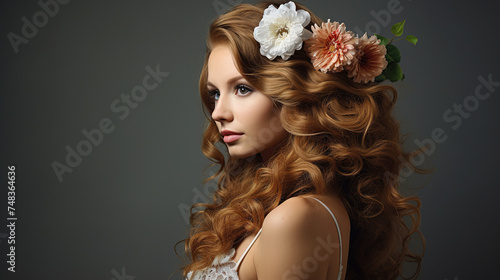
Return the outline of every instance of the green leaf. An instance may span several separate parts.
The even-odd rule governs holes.
[[[392,82],[395,82],[401,80],[403,77],[403,73],[401,68],[398,63],[392,62],[391,63],[390,62],[385,70],[384,70],[382,74],[388,79]]]
[[[417,37],[416,37],[412,35],[407,35],[405,39],[409,42],[415,45],[416,45],[417,41],[418,41]]]
[[[387,45],[387,44],[389,41],[390,40],[380,35],[376,34],[373,35],[376,35],[379,40],[381,40],[380,44],[383,45]]]
[[[381,74],[375,78],[376,83],[377,82],[381,82],[385,80],[386,80],[386,78],[384,74]]]
[[[389,63],[394,61],[394,59],[390,56],[391,55],[387,53],[385,56],[387,62]]]
[[[400,22],[395,24],[391,27],[391,32],[396,36],[401,36],[403,32],[404,28],[405,20],[404,20]]]
[[[387,51],[386,58],[386,59],[388,62],[392,62],[399,63],[401,59],[401,55],[399,49],[395,46],[391,44],[390,44],[386,46]],[[390,60],[388,59],[387,58],[388,55],[390,58]]]

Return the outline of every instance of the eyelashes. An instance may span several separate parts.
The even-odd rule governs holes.
[[[245,96],[252,92],[253,90],[252,88],[244,84],[239,84],[235,86],[234,89],[237,93],[239,93],[243,96]],[[218,101],[220,93],[219,90],[208,90],[208,93],[211,98]]]
[[[242,89],[246,90],[246,93],[249,93],[253,91],[252,88],[249,87],[249,86],[242,84],[238,84],[240,85],[237,85],[235,89],[239,90],[238,91]]]

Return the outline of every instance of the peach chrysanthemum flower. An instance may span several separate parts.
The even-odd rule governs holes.
[[[380,44],[380,40],[374,35],[368,38],[366,33],[360,38],[356,38],[355,48],[356,46],[356,53],[352,62],[346,69],[348,72],[348,76],[358,83],[366,83],[369,81],[374,81],[375,77],[379,76],[387,66],[388,63],[385,58],[387,51],[385,46]]]
[[[354,45],[355,40],[353,31],[346,31],[345,23],[331,22],[329,18],[328,21],[321,24],[321,28],[316,24],[311,27],[313,34],[311,38],[306,41],[306,49],[311,59],[313,65],[316,69],[325,73],[329,71],[335,72],[339,72],[343,70],[345,65],[349,65],[355,54]]]

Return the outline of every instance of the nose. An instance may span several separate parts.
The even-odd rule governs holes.
[[[230,99],[225,97],[225,95],[221,94],[215,105],[215,107],[212,113],[212,119],[216,121],[222,122],[223,121],[227,121],[229,122],[233,120],[233,116],[231,108],[231,101]]]

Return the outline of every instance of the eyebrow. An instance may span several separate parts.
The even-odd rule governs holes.
[[[245,79],[244,78],[244,77],[240,75],[233,77],[228,80],[228,84],[231,84],[239,80]],[[209,81],[207,79],[207,85],[210,86],[217,88],[216,87],[216,86]]]

